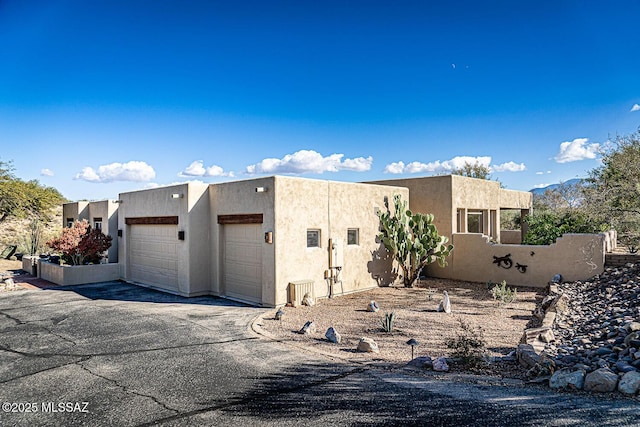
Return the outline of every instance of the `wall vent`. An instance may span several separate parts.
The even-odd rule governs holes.
[[[309,279],[302,280],[294,281],[289,283],[289,289],[288,302],[295,307],[300,306],[305,295],[305,294],[309,293],[315,302],[314,281]]]

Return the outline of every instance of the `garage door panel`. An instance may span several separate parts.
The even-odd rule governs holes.
[[[225,295],[246,301],[259,303],[262,299],[262,228],[260,224],[229,224],[224,226],[224,254],[223,263]]]
[[[177,291],[178,287],[178,258],[177,225],[132,225],[130,231],[130,268],[131,280],[173,291]]]

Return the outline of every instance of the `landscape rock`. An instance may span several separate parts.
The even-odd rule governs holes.
[[[377,302],[372,300],[369,304],[367,310],[367,311],[372,312],[377,312],[379,311],[379,307],[377,303]]]
[[[584,382],[584,390],[598,392],[611,392],[615,390],[618,382],[618,376],[608,368],[600,368],[586,375]]]
[[[281,320],[285,313],[283,309],[281,308],[279,308],[275,314],[274,318],[276,319],[274,320]]]
[[[549,385],[552,389],[575,390],[580,390],[584,387],[586,371],[582,369],[570,369],[567,368],[556,371],[549,380]]]
[[[379,350],[378,346],[373,339],[365,337],[362,337],[359,342],[357,346],[357,351],[360,352],[368,352],[379,353]]]
[[[521,365],[527,368],[532,368],[541,360],[541,356],[536,353],[532,345],[524,343],[526,344],[519,344],[516,351],[516,355],[517,359]]]
[[[616,389],[618,378],[640,370],[640,264],[626,264],[622,267],[607,267],[603,273],[588,280],[549,284],[549,294],[538,305],[534,316],[541,320],[542,327],[526,330],[522,342],[531,344],[536,354],[549,356],[560,370],[552,375],[554,387],[570,372],[582,370],[590,374],[587,388],[597,391]],[[535,358],[530,351],[519,350],[518,357],[519,362],[532,370]],[[554,340],[546,334],[545,327],[552,331]]]
[[[301,334],[308,335],[316,333],[316,325],[315,323],[311,321],[307,321],[304,326],[300,329],[299,333]]]
[[[336,331],[334,327],[329,327],[326,332],[325,336],[329,342],[336,343],[341,343],[341,335]]]
[[[308,306],[310,307],[315,305],[315,302],[313,298],[309,293],[305,293],[305,294],[301,302],[303,306]]]
[[[433,359],[429,356],[419,356],[410,361],[407,365],[407,366],[421,369],[433,369]]]
[[[440,303],[438,307],[438,312],[444,312],[448,314],[451,313],[451,305],[449,297],[447,291],[443,291],[443,299]]]
[[[640,389],[640,372],[635,371],[631,371],[626,373],[618,383],[618,391],[624,394],[631,395],[635,395]]]
[[[449,371],[449,367],[445,357],[437,357],[433,362],[433,370],[439,372],[447,372]]]

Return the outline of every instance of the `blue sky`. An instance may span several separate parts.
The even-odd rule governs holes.
[[[278,174],[346,181],[360,181],[443,174],[467,161],[485,163],[507,188],[521,190],[581,177],[599,164],[597,152],[612,136],[634,132],[640,125],[640,39],[638,32],[640,1],[449,1],[445,2],[409,1],[61,1],[0,0],[0,161],[14,161],[16,175],[58,188],[69,200],[117,198],[118,193],[191,180],[215,182]]]

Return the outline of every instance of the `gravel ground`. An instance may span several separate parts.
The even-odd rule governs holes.
[[[20,269],[23,267],[21,261],[13,261],[4,259],[0,259],[0,292],[4,292],[24,289],[17,284],[9,285],[4,282],[5,279],[11,278],[21,274],[26,273]]]
[[[485,284],[435,279],[428,279],[421,282],[416,288],[384,287],[331,299],[321,299],[312,307],[284,307],[285,314],[280,321],[274,319],[275,310],[267,313],[259,323],[262,328],[280,340],[297,344],[333,355],[359,361],[393,365],[406,364],[411,358],[411,347],[405,343],[411,338],[417,339],[421,345],[415,347],[415,356],[450,356],[452,351],[445,346],[445,340],[460,334],[460,319],[476,330],[480,330],[487,344],[487,356],[495,358],[506,355],[515,349],[521,338],[525,328],[536,324],[532,314],[537,300],[543,299],[543,289],[519,288],[516,301],[506,305],[498,305]],[[523,377],[524,373],[514,362],[499,362],[485,368],[482,372],[513,377]],[[380,348],[380,353],[357,353],[355,349],[360,338],[365,336],[374,339]],[[387,333],[382,330],[380,320],[384,313],[394,311],[396,315],[395,332]],[[449,294],[453,313],[447,314],[436,311],[445,289]],[[324,334],[331,325],[343,336],[341,344],[332,344],[325,339]],[[297,333],[308,320],[317,324],[317,333],[310,335]],[[376,313],[368,312],[367,307],[373,299],[379,304],[380,311]],[[430,300],[428,288],[437,290]],[[461,368],[453,366],[453,371]]]

